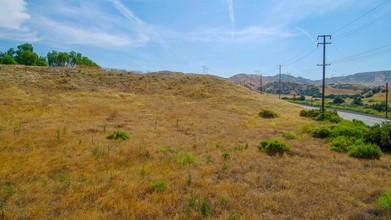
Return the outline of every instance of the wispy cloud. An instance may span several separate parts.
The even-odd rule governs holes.
[[[25,1],[23,0],[15,0],[11,1],[7,0],[0,0],[0,27],[10,29],[16,29],[18,30],[22,28],[22,23],[31,18],[28,12],[27,11],[27,5]]]
[[[313,41],[316,45],[317,43],[317,41],[306,31],[296,26],[295,28],[306,35],[307,36],[312,40],[310,41]]]
[[[27,9],[27,3],[23,0],[13,0],[15,1],[0,0],[0,39],[9,39],[21,41],[37,41],[38,39],[35,32],[31,32],[29,28],[23,24],[31,19],[31,17]]]
[[[132,11],[122,4],[123,3],[117,0],[110,0],[110,1],[119,12],[127,18],[130,22],[140,25],[144,25],[145,23],[140,19],[134,15]]]
[[[193,41],[200,41],[213,43],[264,43],[274,39],[289,37],[295,35],[292,33],[280,30],[277,28],[273,28],[258,26],[251,26],[244,28],[235,30],[235,37],[233,40],[231,37],[231,30],[223,27],[207,28],[202,29],[198,31],[185,34],[181,37],[185,37],[186,40]]]
[[[235,28],[235,15],[233,3],[233,0],[225,0],[227,1],[228,11],[231,23],[232,28],[231,33],[231,38],[235,37],[234,36]]]

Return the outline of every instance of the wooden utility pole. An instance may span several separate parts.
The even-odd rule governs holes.
[[[326,38],[327,38],[331,39],[331,35],[319,35],[317,39],[319,40],[319,38],[323,38],[323,43],[318,43],[317,47],[320,44],[324,45],[323,46],[323,64],[320,65],[323,66],[323,72],[322,89],[322,105],[321,110],[323,117],[324,115],[324,107],[325,89],[325,82],[326,64],[326,46],[327,44],[331,44],[331,42],[326,42]],[[320,66],[319,63],[318,66]]]
[[[278,95],[279,93],[279,99],[281,99],[281,91],[282,93],[281,88],[281,69],[282,65],[280,63],[279,68],[279,90]]]
[[[388,118],[388,82],[386,82],[386,118]]]
[[[260,76],[260,94],[262,94],[262,73]]]

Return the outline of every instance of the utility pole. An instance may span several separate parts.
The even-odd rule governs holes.
[[[260,94],[262,94],[262,73],[260,76]]]
[[[208,73],[208,69],[207,66],[202,66],[203,70],[203,74],[207,74]]]
[[[278,91],[279,95],[279,99],[281,99],[281,69],[282,65],[280,63],[279,68],[279,93]]]
[[[323,46],[323,64],[319,65],[318,63],[318,66],[323,66],[323,72],[322,89],[322,108],[321,106],[322,117],[324,117],[324,106],[325,88],[325,82],[326,64],[326,46],[327,44],[331,44],[331,42],[326,42],[326,38],[327,38],[331,39],[331,35],[319,35],[317,39],[319,40],[319,38],[323,38],[323,43],[322,43],[318,43],[317,46],[319,46],[319,44],[322,44]]]
[[[386,118],[388,118],[388,82],[386,82]]]

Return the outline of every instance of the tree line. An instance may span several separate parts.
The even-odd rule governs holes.
[[[28,43],[17,45],[17,49],[11,48],[5,52],[0,52],[0,64],[4,64],[9,65],[17,64],[31,66],[39,66],[62,67],[76,67],[77,65],[95,67],[99,67],[96,63],[87,57],[81,54],[74,51],[68,52],[60,52],[53,50],[50,52],[48,52],[46,57],[39,56],[34,50],[32,44]]]

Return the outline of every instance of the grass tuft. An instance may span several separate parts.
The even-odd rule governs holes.
[[[126,140],[130,139],[130,137],[128,133],[124,131],[118,130],[116,131],[111,132],[113,133],[108,134],[106,138],[109,139],[117,139]]]

